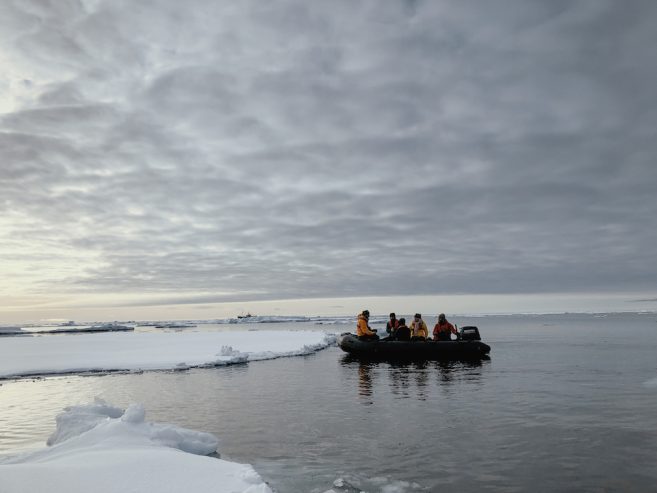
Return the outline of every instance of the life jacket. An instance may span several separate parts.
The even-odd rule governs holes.
[[[434,332],[440,333],[444,332],[449,333],[456,333],[456,331],[454,327],[450,322],[446,321],[443,323],[438,322],[434,328]]]
[[[387,324],[386,328],[387,332],[391,333],[396,330],[399,326],[399,320],[395,318],[394,322],[388,321]]]
[[[428,337],[428,329],[424,320],[420,319],[419,323],[414,320],[411,323],[410,327],[412,336],[416,336],[415,335],[426,338]],[[417,328],[417,334],[415,333]]]

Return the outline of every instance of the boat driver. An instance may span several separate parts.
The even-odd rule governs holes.
[[[434,341],[450,341],[452,332],[458,337],[458,332],[452,324],[446,320],[446,317],[444,313],[440,313],[438,319],[438,321],[434,327],[433,332],[433,337]]]

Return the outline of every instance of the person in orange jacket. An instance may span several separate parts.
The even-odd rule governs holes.
[[[426,324],[422,319],[420,313],[416,313],[413,320],[410,325],[411,335],[411,340],[426,340],[428,336],[428,328]]]
[[[455,327],[451,323],[447,321],[444,313],[441,313],[438,318],[438,323],[434,326],[433,333],[433,337],[434,341],[450,341],[452,333],[458,336],[458,333]]]
[[[370,328],[368,324],[369,316],[370,315],[368,310],[364,310],[361,314],[358,315],[357,326],[357,335],[359,339],[368,340],[368,339],[375,340],[379,339],[378,335]]]

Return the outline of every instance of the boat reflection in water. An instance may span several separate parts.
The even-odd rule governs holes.
[[[442,393],[450,392],[450,387],[455,384],[480,385],[483,377],[490,366],[490,358],[460,361],[456,360],[420,361],[410,362],[365,360],[349,355],[344,355],[340,360],[347,382],[354,380],[354,369],[357,376],[357,387],[359,396],[364,405],[373,405],[373,399],[377,385],[387,382],[389,389],[385,394],[389,393],[397,399],[414,399],[425,401],[434,389]]]

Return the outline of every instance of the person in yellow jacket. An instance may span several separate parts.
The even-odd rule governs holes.
[[[413,320],[410,325],[411,335],[411,340],[420,340],[425,341],[428,336],[428,328],[426,324],[422,319],[420,313],[416,313]]]
[[[356,333],[359,338],[365,340],[369,339],[374,340],[379,340],[378,335],[373,331],[371,329],[368,324],[369,316],[369,310],[365,310],[360,314],[358,316]]]

